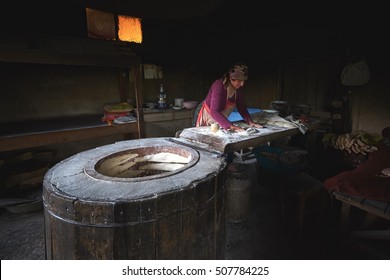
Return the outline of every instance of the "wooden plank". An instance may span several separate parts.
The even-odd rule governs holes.
[[[173,114],[171,110],[164,112],[154,112],[144,113],[144,122],[154,122],[169,121],[173,120]]]
[[[390,206],[388,202],[378,201],[370,199],[366,199],[361,203],[367,208],[373,208],[378,209],[382,212],[383,210],[383,214],[387,217],[390,217]]]
[[[348,231],[349,224],[349,220],[351,209],[351,205],[345,202],[343,202],[341,207],[340,226],[340,230],[341,234],[345,235]]]
[[[344,203],[358,208],[368,212],[379,216],[385,219],[390,220],[389,204],[390,203],[371,200],[367,200],[363,198],[346,194],[335,192],[333,194],[336,199]]]
[[[182,119],[191,119],[192,121],[193,110],[183,109],[181,110],[174,110],[173,113],[173,117],[175,120]]]
[[[20,149],[36,147],[54,144],[76,141],[97,138],[105,136],[121,134],[138,134],[138,126],[137,121],[133,123],[114,125],[103,124],[100,126],[59,130],[25,134],[2,136],[0,136],[0,152],[16,150]]]
[[[0,207],[5,207],[20,204],[32,202],[36,201],[34,199],[20,198],[0,198]]]

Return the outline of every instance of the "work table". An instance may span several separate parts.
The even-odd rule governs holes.
[[[224,130],[220,130],[215,133],[211,132],[208,126],[187,128],[180,133],[179,137],[188,141],[196,143],[198,145],[213,149],[218,152],[224,153],[228,153],[251,147],[262,145],[272,141],[280,139],[289,136],[294,135],[298,133],[298,129],[294,127],[268,126],[263,128],[257,129],[258,132],[252,134],[244,132],[243,133],[237,132],[228,132]]]
[[[220,128],[217,132],[212,132],[208,126],[185,128],[178,136],[177,142],[183,139],[186,141],[192,142],[199,146],[214,150],[217,152],[228,153],[251,147],[262,145],[275,140],[294,135],[299,133],[297,126],[276,115],[270,114],[263,112],[252,114],[252,119],[256,122],[264,126],[261,128],[253,129],[251,133],[247,124],[241,121],[233,122],[237,125],[248,130],[241,132],[234,132]]]

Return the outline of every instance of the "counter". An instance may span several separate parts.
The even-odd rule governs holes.
[[[176,132],[192,126],[193,110],[189,109],[182,109],[178,110],[174,109],[162,109],[158,110],[156,109],[150,110],[145,110],[143,115],[144,119],[144,138],[155,137],[171,137],[175,136]]]

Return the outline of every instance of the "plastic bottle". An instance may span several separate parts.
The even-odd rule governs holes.
[[[163,84],[160,84],[160,90],[158,103],[158,107],[161,108],[166,108],[166,95],[164,91]]]

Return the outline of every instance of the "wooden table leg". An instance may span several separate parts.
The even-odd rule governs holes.
[[[348,230],[350,213],[351,209],[351,205],[345,202],[342,202],[340,220],[340,231],[341,235],[346,235]]]

